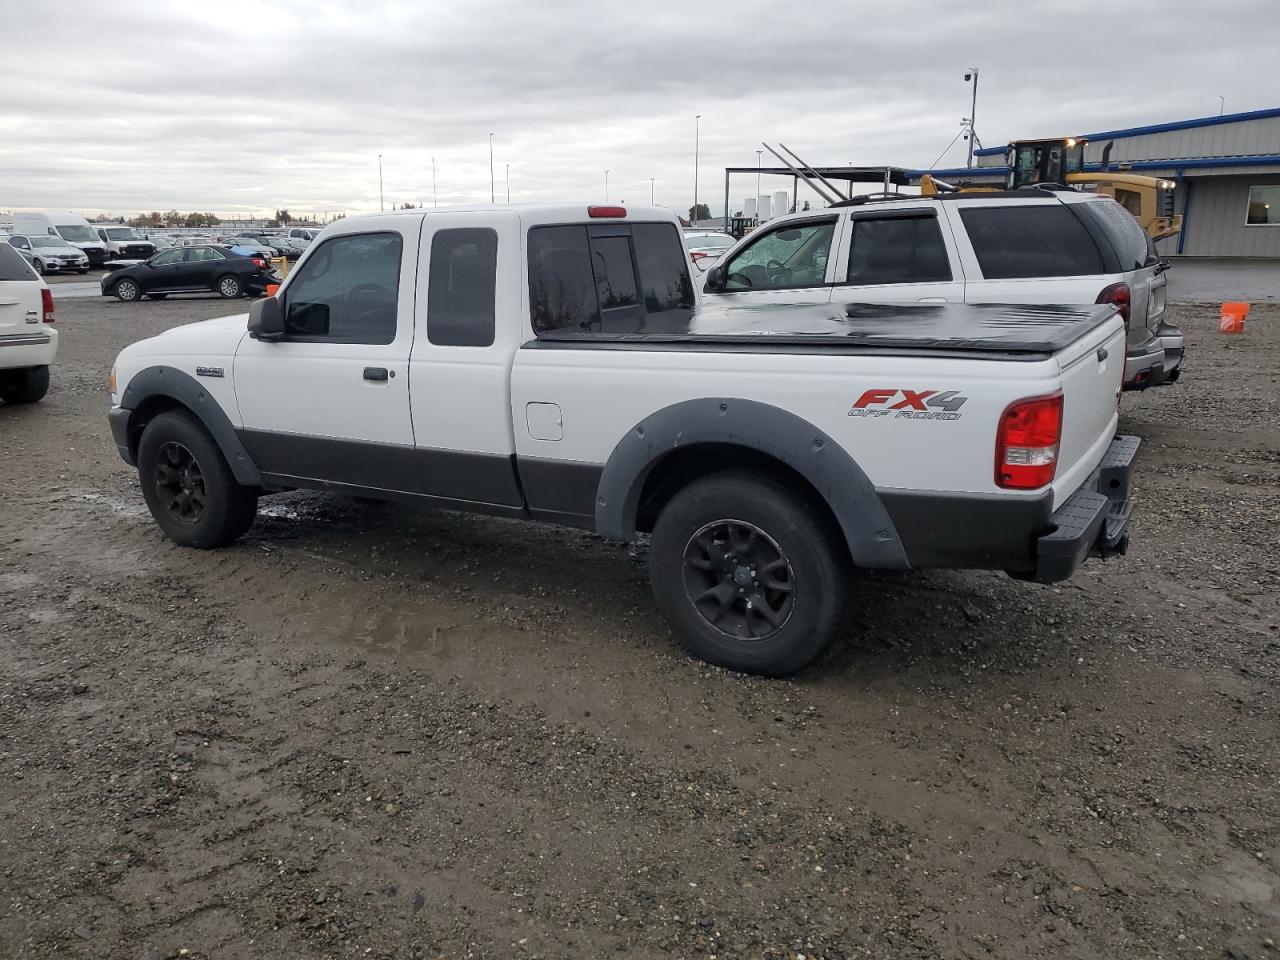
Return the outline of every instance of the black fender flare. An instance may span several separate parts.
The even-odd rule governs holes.
[[[650,471],[673,450],[703,443],[732,444],[764,453],[791,467],[808,481],[829,506],[841,528],[855,563],[863,567],[909,569],[910,565],[894,525],[873,484],[849,453],[822,431],[799,416],[761,402],[733,398],[703,398],[677,403],[659,410],[631,429],[616,445],[605,466],[597,488],[596,529],[601,536],[625,540],[634,538],[640,496]]]
[[[121,398],[120,408],[135,411],[152,397],[161,396],[173,399],[194,414],[209,432],[221,450],[237,481],[246,486],[263,486],[263,481],[257,466],[241,441],[230,419],[218,403],[194,377],[173,367],[159,365],[146,368],[132,377]]]

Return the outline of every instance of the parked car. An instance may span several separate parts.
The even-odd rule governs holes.
[[[1046,583],[1067,578],[1087,556],[1124,552],[1131,505],[1127,488],[1138,439],[1115,437],[1126,333],[1116,306],[870,305],[724,309],[697,305],[677,220],[662,208],[549,204],[355,216],[330,226],[278,290],[243,314],[178,327],[122,350],[114,365],[110,425],[119,453],[136,468],[143,496],[158,526],[177,544],[205,549],[229,544],[251,527],[260,495],[302,486],[573,525],[619,541],[650,530],[649,575],[657,604],[681,642],[701,658],[741,670],[786,675],[814,660],[844,626],[848,568],[988,567]]]
[[[152,243],[158,252],[172,248],[177,245],[174,239],[158,234],[152,234],[147,237],[148,241]]]
[[[320,233],[320,229],[316,228],[302,228],[294,227],[288,229],[287,236],[296,243],[304,248],[312,242]]]
[[[1108,197],[1071,190],[1028,189],[1006,192],[944,194],[931,197],[855,198],[827,209],[778,217],[740,241],[707,272],[704,291],[707,300],[733,304],[819,302],[925,303],[930,302],[1009,303],[1115,303],[1128,328],[1126,389],[1141,389],[1179,377],[1184,350],[1182,330],[1165,321],[1166,269],[1141,227],[1123,207]]]
[[[0,243],[0,400],[10,404],[34,403],[45,397],[49,384],[49,368],[55,359],[58,343],[53,300],[49,287],[13,246]]]
[[[199,236],[183,236],[175,238],[175,245],[179,247],[201,246],[214,245],[215,241],[210,237],[201,235]]]
[[[155,253],[157,249],[155,244],[140,234],[135,228],[121,225],[99,224],[93,228],[106,247],[107,261],[122,260],[147,259]]]
[[[121,301],[132,302],[146,296],[152,299],[164,299],[168,294],[180,293],[213,292],[226,299],[237,299],[247,295],[259,295],[265,292],[267,285],[276,282],[276,278],[252,260],[234,253],[226,247],[210,245],[178,247],[158,254],[143,263],[114,271],[101,279],[101,295],[114,296]]]
[[[280,252],[264,240],[255,237],[237,236],[223,240],[225,245],[245,248],[258,251],[263,256],[270,259],[280,256]]]
[[[29,252],[32,265],[38,273],[42,274],[61,271],[73,271],[83,274],[88,272],[90,265],[87,255],[80,249],[53,235],[30,235],[15,234],[7,237],[9,245]]]
[[[305,247],[298,244],[289,237],[273,235],[268,237],[262,238],[261,242],[276,250],[278,254],[291,260],[298,259],[305,251]]]
[[[735,237],[725,233],[710,231],[685,231],[684,238],[691,260],[701,271],[705,271],[724,253],[738,243]]]
[[[261,270],[268,271],[272,269],[272,261],[269,255],[258,246],[251,247],[240,245],[226,245],[233,253],[251,259]]]
[[[17,212],[0,220],[0,229],[19,235],[34,236],[54,235],[84,253],[91,267],[97,268],[102,266],[106,258],[106,248],[86,218],[77,214],[64,211],[45,211],[41,212]]]

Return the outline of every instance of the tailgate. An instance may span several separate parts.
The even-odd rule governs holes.
[[[1057,355],[1062,377],[1063,419],[1056,477],[1053,487],[1055,509],[1085,482],[1101,460],[1116,431],[1119,393],[1124,373],[1126,340],[1124,327],[1117,313],[1112,321],[1090,332]]]

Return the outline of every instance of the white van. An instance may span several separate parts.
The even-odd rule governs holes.
[[[105,245],[87,219],[74,213],[62,211],[42,211],[38,212],[17,212],[6,218],[0,228],[9,233],[31,236],[54,235],[83,251],[89,259],[90,268],[101,268],[107,258]]]

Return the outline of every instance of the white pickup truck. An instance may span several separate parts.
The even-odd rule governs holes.
[[[1068,578],[1085,557],[1125,551],[1136,438],[1115,437],[1125,350],[1125,329],[1114,306],[845,305],[829,303],[779,307],[698,306],[677,221],[661,208],[573,205],[497,206],[351,217],[325,228],[274,297],[257,301],[249,313],[176,328],[122,350],[112,372],[111,428],[122,458],[137,466],[144,496],[159,526],[178,544],[206,548],[229,544],[251,527],[260,495],[297,488],[329,490],[572,525],[622,540],[650,531],[650,577],[658,605],[679,639],[699,657],[738,669],[779,676],[799,669],[821,653],[845,623],[848,568],[985,567],[1043,583]]]

